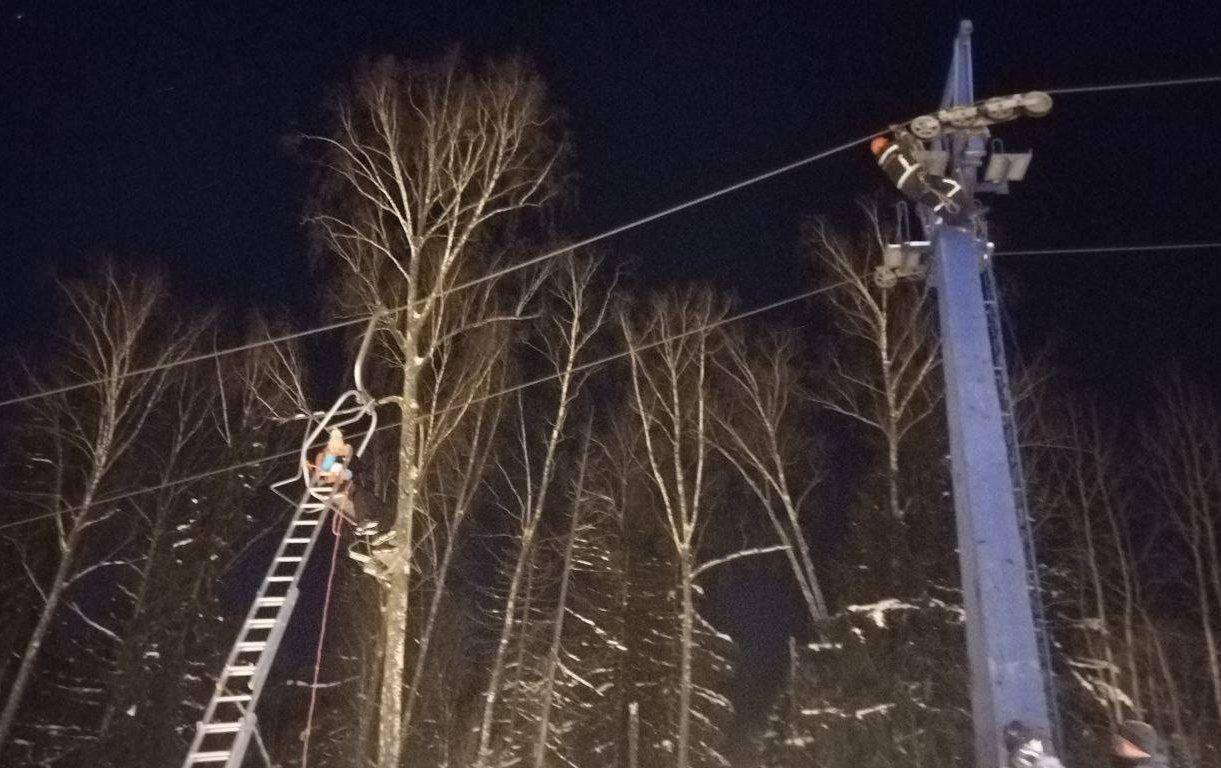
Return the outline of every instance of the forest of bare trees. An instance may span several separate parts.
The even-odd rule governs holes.
[[[562,213],[574,168],[561,114],[536,71],[519,59],[471,64],[454,54],[429,63],[382,60],[363,65],[329,105],[329,127],[301,143],[317,177],[306,215],[328,320],[378,317],[367,377],[384,425],[356,465],[357,503],[393,535],[387,570],[372,577],[339,553],[319,684],[311,683],[322,595],[304,601],[261,704],[259,737],[245,764],[328,767],[827,768],[971,765],[971,721],[933,296],[922,281],[877,284],[879,216],[810,225],[803,245],[810,285],[824,290],[785,322],[773,316],[731,320],[740,307],[733,294],[704,284],[641,290],[614,254],[577,249],[525,263],[530,255],[563,246]],[[284,322],[201,313],[177,301],[161,277],[108,263],[61,286],[55,340],[33,358],[11,364],[14,391],[55,393],[9,407],[0,423],[0,653],[0,764],[7,766],[161,766],[178,764],[289,508],[267,485],[292,474],[303,414],[330,404],[299,340],[270,343]],[[1178,368],[1149,383],[1140,409],[1120,409],[1043,362],[1019,366],[1021,434],[1069,766],[1101,766],[1114,724],[1132,716],[1157,724],[1186,768],[1216,765],[1221,757],[1221,409],[1209,384]],[[743,635],[775,629],[725,621],[722,602],[777,589],[799,618],[773,671],[743,653]],[[352,326],[327,338],[334,368],[346,368],[359,342]],[[770,705],[743,708],[738,693],[749,676]],[[322,591],[326,563],[313,564],[306,589]],[[311,693],[317,703],[308,740],[303,733]],[[211,358],[206,353],[237,344],[243,351]]]

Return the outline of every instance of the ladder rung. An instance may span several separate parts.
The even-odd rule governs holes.
[[[257,618],[246,621],[246,626],[251,629],[266,629],[273,628],[277,621],[277,619],[267,618]]]
[[[232,665],[225,668],[226,675],[233,677],[244,677],[251,676],[254,674],[256,667],[252,664],[245,665]]]
[[[276,558],[276,562],[301,562],[303,558],[299,556],[283,556]]]
[[[256,604],[260,606],[280,606],[284,604],[286,597],[272,597],[264,596],[266,597],[261,597],[256,600]]]
[[[201,725],[203,732],[208,734],[229,733],[235,733],[240,730],[241,724],[240,720],[232,722],[206,723]]]
[[[293,526],[316,526],[320,523],[318,519],[299,519],[292,522]]]
[[[230,751],[211,751],[207,752],[199,752],[191,753],[188,758],[189,762],[194,763],[210,763],[227,761],[230,756]]]
[[[292,581],[294,577],[292,576],[270,576],[267,580],[271,582],[285,582]]]
[[[309,543],[310,539],[306,537],[291,537],[284,540],[289,544],[305,544]]]
[[[250,694],[234,694],[232,695],[224,695],[218,696],[214,699],[219,703],[236,703],[250,701],[252,697]]]
[[[266,648],[267,645],[266,641],[249,641],[237,643],[237,645],[239,652],[247,652],[260,651]]]

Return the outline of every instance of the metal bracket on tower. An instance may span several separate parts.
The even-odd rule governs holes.
[[[911,239],[910,213],[907,203],[901,201],[895,204],[895,235],[894,242],[884,243],[882,249],[882,264],[876,267],[873,277],[876,284],[885,289],[892,288],[901,280],[923,279],[927,273],[928,257],[931,251],[930,242]]]

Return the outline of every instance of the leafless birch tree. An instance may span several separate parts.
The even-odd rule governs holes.
[[[476,768],[486,768],[492,756],[495,717],[514,630],[523,631],[516,623],[519,609],[518,603],[548,506],[562,442],[567,436],[572,407],[591,371],[579,368],[589,355],[589,350],[606,322],[613,291],[594,288],[598,262],[590,259],[564,259],[555,271],[541,314],[542,329],[532,337],[532,344],[544,362],[545,375],[554,377],[554,384],[547,385],[547,400],[528,409],[523,398],[518,396],[515,448],[516,466],[502,468],[513,500],[508,504],[512,518],[516,554],[501,615],[501,625],[484,695]]]
[[[168,374],[162,370],[141,371],[179,360],[192,341],[158,316],[165,308],[160,280],[120,275],[111,264],[104,267],[94,282],[64,286],[63,294],[70,319],[60,337],[58,372],[44,377],[30,376],[35,388],[83,384],[79,389],[32,401],[26,419],[29,450],[45,459],[22,487],[25,509],[51,516],[37,525],[50,530],[54,540],[55,561],[48,575],[30,574],[41,601],[39,617],[25,643],[21,661],[7,689],[0,715],[0,754],[4,751],[52,624],[61,610],[69,608],[100,633],[113,631],[89,616],[68,594],[75,583],[102,569],[131,567],[128,559],[102,556],[85,563],[81,558],[91,533],[117,513],[117,505],[105,501],[106,496],[123,490],[122,481],[133,477],[132,466],[142,460],[139,443],[146,438],[146,426],[165,389]]]
[[[792,342],[774,335],[759,344],[739,328],[723,331],[723,351],[716,361],[725,381],[724,392],[711,412],[721,434],[714,445],[737,470],[766,513],[782,546],[813,623],[827,618],[827,607],[800,518],[803,502],[818,476],[807,468],[803,473],[800,465],[813,463],[809,455],[794,455],[799,443],[799,408],[793,405],[807,395],[799,379]],[[793,475],[807,478],[802,489],[793,488]]]
[[[1143,717],[1137,635],[1140,612],[1137,563],[1125,522],[1132,518],[1131,487],[1124,482],[1125,469],[1117,430],[1107,424],[1093,402],[1070,402],[1054,416],[1043,416],[1056,424],[1043,427],[1044,459],[1039,467],[1044,476],[1043,516],[1055,515],[1062,527],[1061,562],[1070,563],[1075,578],[1069,588],[1075,599],[1074,618],[1082,651],[1067,658],[1072,674],[1106,710],[1110,722],[1117,723],[1131,715]]]
[[[816,394],[816,402],[833,411],[854,420],[881,438],[886,465],[886,494],[888,511],[894,520],[902,522],[909,508],[904,496],[901,461],[905,442],[913,429],[932,413],[940,398],[940,390],[930,376],[939,364],[939,350],[927,284],[922,281],[900,283],[891,287],[883,287],[874,280],[874,267],[880,263],[880,235],[875,242],[852,242],[819,224],[812,229],[811,242],[815,263],[832,289],[828,294],[836,327],[859,353],[844,348],[829,356],[831,371]]]
[[[725,316],[727,308],[708,290],[692,290],[658,299],[637,320],[622,316],[621,324],[629,354],[631,403],[639,420],[644,453],[640,461],[661,507],[663,527],[677,564],[678,622],[678,686],[673,750],[676,768],[691,766],[693,712],[696,689],[694,676],[695,638],[700,621],[696,608],[700,534],[712,510],[707,486],[712,439],[712,419],[708,411],[712,354],[719,342],[708,326]]]
[[[1197,386],[1187,381],[1181,371],[1175,371],[1162,385],[1156,422],[1143,436],[1151,456],[1147,469],[1156,498],[1163,504],[1188,556],[1190,564],[1190,584],[1199,628],[1206,654],[1206,669],[1212,696],[1213,711],[1209,720],[1221,727],[1221,621],[1221,412],[1215,400]]]
[[[423,66],[384,61],[362,69],[334,110],[335,126],[331,136],[319,138],[326,178],[320,209],[313,218],[323,242],[345,268],[342,281],[356,311],[407,307],[387,317],[394,365],[399,372],[400,435],[394,529],[400,558],[387,582],[377,761],[380,768],[397,768],[403,745],[403,692],[414,547],[418,543],[421,509],[420,484],[430,458],[426,449],[444,436],[445,428],[421,419],[423,403],[440,404],[449,424],[462,423],[463,406],[448,384],[442,358],[445,350],[459,345],[464,332],[496,321],[505,303],[488,291],[461,291],[457,287],[494,263],[487,255],[495,243],[495,232],[511,220],[514,213],[543,205],[553,194],[556,164],[563,151],[538,78],[521,62],[508,62],[474,73],[452,55],[435,65]]]

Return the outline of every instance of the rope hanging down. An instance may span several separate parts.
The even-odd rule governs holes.
[[[330,604],[333,591],[333,585],[343,521],[337,514],[332,517],[331,529],[334,540],[326,585],[312,679],[310,689],[310,697],[305,728],[302,733],[301,768],[308,768],[308,753],[316,704],[323,650],[326,636]]]

